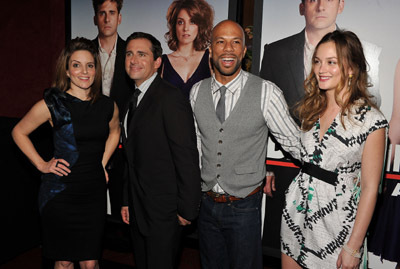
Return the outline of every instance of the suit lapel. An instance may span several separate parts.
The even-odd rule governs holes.
[[[297,34],[296,38],[292,44],[292,46],[290,50],[290,54],[286,55],[288,56],[287,60],[289,64],[292,75],[294,79],[294,83],[296,91],[296,95],[298,96],[297,100],[301,99],[304,95],[304,56],[305,30]]]
[[[161,81],[162,81],[160,76],[158,74],[147,90],[144,95],[137,107],[134,115],[131,120],[130,124],[128,124],[129,128],[128,129],[128,141],[133,134],[137,124],[137,121],[143,117],[143,115],[147,109],[151,104],[156,91]]]
[[[125,67],[125,45],[123,40],[118,35],[117,39],[116,50],[116,56],[114,66],[114,77],[115,79],[115,74],[119,74],[120,72],[124,72],[126,71],[121,69]],[[110,97],[116,100],[118,88],[117,89],[118,82],[116,82],[113,78],[110,90]]]
[[[91,41],[94,43],[94,44],[97,50],[99,49],[99,44],[98,37],[97,37]]]

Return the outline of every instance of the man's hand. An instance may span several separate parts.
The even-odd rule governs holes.
[[[272,192],[275,191],[276,191],[275,184],[275,176],[273,172],[269,171],[267,171],[266,179],[266,183],[263,190],[266,195],[270,197],[273,197]]]
[[[129,210],[128,206],[125,206],[121,207],[121,213],[122,219],[124,223],[129,224]]]
[[[183,218],[178,214],[177,217],[178,217],[178,221],[179,225],[184,226],[190,225],[191,223],[191,222]]]

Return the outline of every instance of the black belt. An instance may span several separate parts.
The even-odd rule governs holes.
[[[332,185],[336,185],[337,179],[338,174],[334,172],[326,170],[318,166],[307,162],[302,165],[301,171],[307,174],[325,182]]]
[[[216,193],[212,191],[209,191],[205,193],[215,202],[218,203],[223,203],[241,200],[245,199],[243,198],[232,196],[228,194],[222,194]],[[246,196],[247,197],[251,196],[261,191],[261,186],[259,186]]]

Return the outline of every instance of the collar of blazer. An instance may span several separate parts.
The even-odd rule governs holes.
[[[304,94],[304,55],[305,33],[305,28],[301,32],[293,36],[293,39],[291,43],[291,47],[288,52],[286,56],[286,61],[288,64],[294,80],[294,85],[296,89],[297,96],[299,97],[295,99],[301,98]]]
[[[135,113],[132,118],[130,123],[129,124],[127,123],[128,127],[129,126],[127,134],[128,134],[127,140],[129,140],[129,137],[132,137],[137,121],[138,118],[141,118],[141,114],[144,113],[151,103],[152,97],[159,86],[159,85],[162,80],[159,74],[157,74],[157,75],[142,98],[136,109]],[[126,113],[128,111],[125,111],[125,115]]]

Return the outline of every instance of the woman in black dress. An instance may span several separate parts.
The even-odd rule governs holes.
[[[43,175],[39,195],[39,209],[41,214],[43,242],[43,253],[45,257],[55,260],[55,268],[73,268],[73,261],[80,261],[80,268],[98,268],[98,262],[101,252],[101,243],[104,230],[106,211],[106,181],[107,175],[104,168],[118,143],[120,131],[117,106],[111,99],[101,94],[101,68],[96,49],[90,40],[83,38],[76,38],[70,42],[61,54],[58,60],[55,79],[52,88],[45,90],[44,99],[35,104],[32,108],[14,128],[12,134],[17,145]],[[37,153],[28,135],[47,120],[53,126],[54,156],[51,160],[46,161]]]

